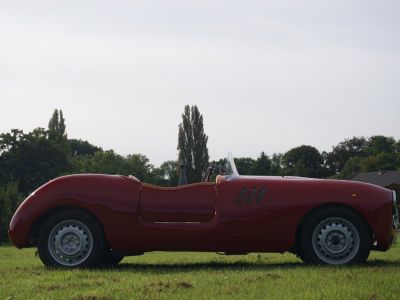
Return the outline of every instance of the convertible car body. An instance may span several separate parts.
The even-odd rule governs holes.
[[[20,206],[13,217],[10,225],[9,236],[17,248],[37,246],[40,257],[46,266],[81,267],[118,263],[124,256],[141,254],[148,251],[162,250],[167,251],[214,251],[229,254],[245,254],[251,252],[293,252],[306,262],[338,265],[362,262],[366,260],[371,250],[387,251],[393,242],[398,219],[394,192],[374,185],[347,181],[300,178],[238,176],[233,158],[228,158],[227,174],[217,176],[216,182],[204,182],[175,187],[159,187],[143,183],[131,176],[87,174],[64,176],[50,181],[31,194]]]

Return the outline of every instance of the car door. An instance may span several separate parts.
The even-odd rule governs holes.
[[[215,215],[216,189],[215,184],[211,183],[199,183],[195,184],[187,185],[172,188],[155,186],[147,184],[143,184],[141,193],[139,210],[141,219],[148,222],[206,222],[211,220]]]

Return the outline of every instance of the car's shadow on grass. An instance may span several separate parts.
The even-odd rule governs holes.
[[[188,263],[122,263],[117,266],[110,268],[98,268],[98,270],[104,270],[120,272],[121,271],[133,271],[159,273],[157,272],[166,273],[189,272],[193,271],[212,270],[220,271],[223,270],[256,270],[269,270],[280,269],[317,268],[354,268],[371,269],[375,270],[378,268],[392,269],[390,268],[400,268],[400,261],[372,260],[360,265],[352,266],[332,266],[308,265],[301,262],[293,262],[271,263],[267,261],[257,262],[245,262],[241,261],[235,262],[216,262],[212,261],[210,262]]]
[[[169,264],[165,263],[156,263],[152,264],[140,263],[123,263],[113,268],[113,269],[117,271],[121,271],[125,270],[130,271],[136,270],[137,271],[164,272],[185,272],[207,270],[240,270],[244,269],[249,270],[263,270],[271,268],[296,268],[304,266],[304,264],[300,262],[273,263],[263,262],[201,262],[197,263],[173,263]]]

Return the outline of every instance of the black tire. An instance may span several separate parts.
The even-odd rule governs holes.
[[[312,264],[339,265],[358,264],[366,261],[370,253],[372,242],[372,237],[368,227],[363,219],[356,213],[349,209],[338,207],[321,209],[309,217],[305,223],[300,236],[300,252],[299,256],[304,262]]]
[[[47,219],[43,225],[38,242],[38,249],[39,257],[46,266],[51,267],[78,268],[93,267],[100,263],[106,249],[104,235],[101,227],[95,219],[89,215],[83,212],[75,210],[71,210],[56,213]]]

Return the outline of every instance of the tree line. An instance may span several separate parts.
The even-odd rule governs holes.
[[[122,156],[111,150],[104,150],[100,147],[79,139],[68,139],[65,121],[62,110],[55,110],[48,124],[48,128],[37,128],[27,133],[15,128],[9,132],[0,134],[0,241],[7,240],[7,229],[11,216],[24,197],[49,180],[62,175],[77,173],[132,174],[142,181],[163,186],[177,186],[182,164],[184,166],[188,184],[200,181],[203,173],[210,163],[216,172],[222,169],[225,163],[224,159],[209,162],[207,143],[208,137],[204,131],[203,117],[196,106],[185,106],[178,129],[178,159],[166,161],[158,167],[153,166],[145,155],[138,153]],[[400,142],[393,138],[379,135],[370,137],[355,137],[342,141],[329,152],[321,152],[311,145],[302,145],[289,150],[285,153],[275,153],[269,156],[263,151],[257,158],[241,157],[235,159],[239,173],[245,175],[288,175],[321,178],[347,178],[356,173],[383,170],[400,170]]]
[[[326,178],[347,179],[360,172],[367,172],[391,170],[400,170],[400,140],[396,141],[393,137],[378,135],[367,138],[365,137],[355,137],[345,140],[334,146],[330,152],[320,152],[315,147],[308,145],[302,145],[291,149],[285,153],[275,153],[269,156],[262,152],[259,157],[255,159],[248,157],[237,158],[235,161],[239,173],[245,175],[267,175],[290,176],[298,176],[318,178]],[[215,163],[220,165],[224,162],[221,160]]]

